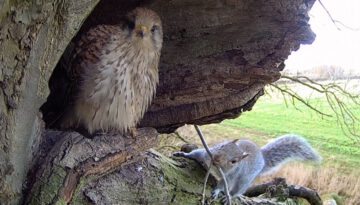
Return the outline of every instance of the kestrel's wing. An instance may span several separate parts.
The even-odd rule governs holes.
[[[67,74],[70,80],[78,82],[79,78],[83,73],[83,68],[85,64],[92,64],[94,65],[98,63],[105,48],[115,31],[119,31],[115,26],[107,25],[100,25],[91,29],[83,35],[77,43],[75,49],[74,47],[74,52],[67,68]]]
[[[114,31],[118,31],[119,27],[115,30],[116,26],[104,25],[100,25],[91,29],[80,37],[78,42],[70,44],[62,57],[58,66],[61,66],[53,71],[58,73],[50,79],[51,91],[48,101],[45,105],[51,108],[54,112],[48,113],[45,107],[45,113],[51,116],[44,116],[44,118],[47,123],[47,127],[57,127],[60,119],[68,110],[73,104],[78,93],[81,82],[81,75],[83,75],[83,69],[85,64],[96,64],[100,59],[103,48],[105,47]]]
[[[84,75],[84,70],[85,66],[94,65],[98,64],[101,60],[102,55],[106,46],[109,42],[111,38],[114,34],[114,32],[121,32],[119,29],[120,27],[108,25],[98,25],[87,32],[83,35],[77,43],[73,54],[66,71],[70,83],[67,100],[67,104],[71,106],[76,98],[79,91],[79,88],[82,82],[82,75]]]

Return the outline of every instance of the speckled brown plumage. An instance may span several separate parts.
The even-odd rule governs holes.
[[[72,80],[71,102],[61,120],[60,125],[63,128],[85,128],[90,134],[96,131],[106,131],[114,129],[120,132],[126,132],[130,128],[135,127],[144,114],[154,95],[158,81],[158,67],[162,42],[162,27],[160,18],[154,11],[143,8],[137,8],[128,14],[125,23],[121,25],[100,25],[93,28],[83,35],[75,47],[75,51],[68,69]]]

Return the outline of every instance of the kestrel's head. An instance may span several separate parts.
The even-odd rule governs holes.
[[[149,9],[145,8],[138,7],[132,11],[127,14],[128,25],[130,35],[133,41],[142,42],[145,44],[153,45],[156,50],[160,51],[162,46],[163,36],[162,26],[160,17],[153,11]]]

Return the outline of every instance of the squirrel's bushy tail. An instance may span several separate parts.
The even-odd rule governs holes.
[[[265,165],[261,173],[262,174],[266,174],[277,169],[283,164],[289,161],[298,160],[304,161],[307,160],[311,161],[320,162],[321,158],[317,153],[305,139],[299,136],[291,134],[287,134],[289,135],[284,135],[278,138],[261,148],[262,153],[265,161]]]

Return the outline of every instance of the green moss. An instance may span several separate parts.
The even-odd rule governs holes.
[[[83,193],[82,192],[82,188],[86,186],[89,182],[94,180],[98,178],[94,176],[89,176],[85,178],[82,177],[79,182],[78,185],[75,190],[73,195],[72,204],[76,205],[78,204],[85,205],[90,204],[84,197]]]
[[[170,193],[166,193],[167,196],[174,196],[172,199],[175,205],[177,201],[188,204],[198,204],[201,199],[202,193],[203,184],[203,180],[205,176],[205,171],[202,169],[198,169],[199,165],[195,162],[187,159],[187,165],[180,168],[179,164],[173,160],[162,155],[161,160],[160,165],[166,179],[164,181],[174,186],[174,189],[170,190],[169,189]],[[211,191],[211,187],[207,185],[207,196],[209,196]],[[189,191],[185,194],[176,190],[181,189]],[[161,154],[154,152],[157,154],[161,156]],[[194,193],[190,196],[189,193]],[[198,179],[197,181],[193,179]]]
[[[66,177],[67,173],[63,168],[55,166],[50,172],[50,176],[44,178],[37,182],[39,184],[37,188],[37,190],[33,195],[32,199],[30,200],[30,204],[34,205],[45,204],[49,204],[53,202],[58,193],[59,189],[62,185]],[[56,203],[61,203],[62,199],[56,201]]]
[[[57,201],[56,200],[55,205],[67,205],[66,201],[62,199],[61,199]]]

